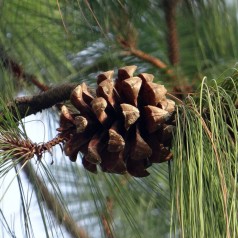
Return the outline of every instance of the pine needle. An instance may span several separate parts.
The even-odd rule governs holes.
[[[234,94],[237,98],[237,87],[232,79],[226,79],[226,89],[222,87],[214,81],[212,86],[208,86],[205,79],[202,85],[200,93],[200,100],[195,100],[189,96],[185,105],[179,106],[178,110],[177,127],[173,149],[174,159],[172,165],[172,201],[171,220],[173,225],[171,229],[171,235],[177,233],[184,237],[209,237],[212,233],[214,237],[236,237],[238,232],[236,215],[238,211],[236,203],[237,180],[238,130],[238,112],[235,107]]]

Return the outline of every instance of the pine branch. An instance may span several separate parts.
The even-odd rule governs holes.
[[[42,91],[48,91],[35,96],[18,98],[17,98],[14,103],[10,103],[9,109],[11,109],[14,117],[18,120],[27,116],[38,112],[42,110],[53,106],[62,101],[69,99],[71,92],[78,84],[65,84],[51,89],[46,85],[41,83],[34,75],[26,73],[23,68],[15,61],[6,55],[0,46],[0,59],[3,65],[11,74],[18,79],[22,79],[34,85]],[[76,238],[89,238],[85,230],[78,225],[69,215],[62,206],[57,197],[52,194],[44,184],[41,179],[36,173],[30,163],[28,163],[23,167],[23,171],[35,190],[40,192],[42,201],[44,201],[47,207],[52,213],[58,222],[63,225],[72,236]],[[8,134],[2,138],[6,150],[10,150],[12,145],[15,149],[15,155],[24,159],[20,162],[22,163],[26,160],[31,159],[35,154],[39,159],[45,151],[49,151],[54,145],[62,143],[65,138],[57,137],[46,143],[40,145],[34,144],[30,141],[18,140]]]
[[[20,64],[19,64],[14,60],[7,55],[2,46],[0,46],[0,60],[5,69],[9,71],[13,76],[19,80],[22,79],[27,82],[36,86],[42,91],[45,91],[49,89],[50,88],[46,85],[40,82],[35,75],[27,73]]]
[[[114,238],[114,236],[111,229],[112,217],[113,201],[110,197],[107,197],[106,199],[106,203],[105,212],[103,212],[103,214],[99,217],[101,217],[101,221],[103,226],[104,233],[106,234],[107,238]]]
[[[175,65],[179,63],[179,48],[177,31],[176,20],[176,8],[179,1],[180,0],[164,0],[163,6],[164,4],[165,17],[168,30],[167,35],[168,33],[168,50],[170,62],[173,65]]]
[[[80,228],[73,218],[68,214],[59,201],[56,196],[51,193],[34,170],[31,164],[27,163],[24,167],[23,171],[30,182],[34,187],[36,191],[37,191],[41,194],[40,199],[45,203],[47,207],[54,215],[59,224],[62,224],[71,235],[72,237],[79,238],[89,238],[88,234],[86,233],[84,229]]]
[[[9,109],[17,120],[21,119],[32,114],[37,114],[35,113],[40,112],[43,110],[51,107],[61,102],[68,100],[70,97],[70,95],[73,90],[78,84],[79,83],[66,83],[68,84],[63,84],[50,89],[45,92],[39,94],[34,96],[16,98],[14,103],[9,103]]]
[[[58,86],[54,88],[50,88],[46,85],[40,82],[35,75],[27,73],[22,66],[10,57],[7,54],[4,50],[2,46],[0,46],[0,60],[5,68],[7,70],[16,78],[19,80],[22,79],[29,83],[34,85],[43,92],[45,92],[35,96],[17,98],[14,103],[9,103],[9,108],[12,112],[13,116],[18,120],[23,118],[29,115],[34,114],[43,110],[51,107],[61,102],[69,99],[71,92],[78,84],[65,84]]]
[[[1,157],[4,158],[1,162],[1,166],[4,166],[4,163],[11,159],[17,160],[20,165],[26,164],[23,167],[23,171],[30,182],[33,186],[37,194],[41,194],[40,199],[45,202],[46,206],[52,213],[60,224],[65,227],[68,232],[75,238],[87,238],[89,237],[83,228],[82,228],[71,218],[55,195],[51,193],[34,170],[30,163],[24,163],[28,160],[32,159],[35,154],[39,160],[45,151],[49,151],[54,146],[63,142],[64,138],[60,137],[57,137],[47,143],[39,144],[34,143],[28,139],[24,138],[19,135],[17,131],[13,130],[9,130],[5,131],[3,130],[0,134],[0,139]],[[13,167],[11,166],[9,169]]]
[[[141,59],[150,63],[160,69],[165,70],[165,73],[169,75],[169,76],[173,76],[173,70],[169,69],[168,65],[166,64],[161,60],[160,59],[146,53],[138,49],[134,46],[129,45],[124,39],[119,39],[119,44],[131,54]]]

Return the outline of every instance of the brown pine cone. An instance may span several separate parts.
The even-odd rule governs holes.
[[[60,121],[60,135],[66,139],[64,147],[65,154],[69,156],[70,160],[75,161],[79,152],[82,152],[82,163],[84,168],[96,174],[98,165],[103,172],[122,174],[129,172],[132,176],[139,177],[149,176],[147,169],[153,163],[158,163],[170,160],[172,155],[169,149],[171,145],[172,136],[175,125],[174,120],[175,102],[166,98],[167,91],[164,86],[153,82],[154,75],[143,73],[133,77],[137,66],[126,66],[118,70],[117,79],[113,79],[114,71],[109,71],[102,73],[98,76],[96,93],[95,97],[90,93],[85,83],[80,85],[75,88],[71,95],[70,101],[77,110],[77,112],[72,112],[65,106],[63,106]]]

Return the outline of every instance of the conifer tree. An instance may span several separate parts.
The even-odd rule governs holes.
[[[0,133],[0,155],[1,201],[6,203],[5,198],[13,181],[18,183],[19,202],[23,221],[22,231],[23,237],[37,237],[36,228],[41,225],[44,237],[110,237],[236,237],[238,232],[237,213],[238,105],[238,77],[236,64],[238,52],[236,41],[238,34],[237,1],[178,0],[142,1],[97,0],[63,1],[44,0],[36,1],[4,1],[0,4],[0,82],[1,86]],[[30,131],[40,132],[38,126],[27,127],[28,121],[33,114],[37,120],[42,120],[49,133],[49,138],[38,143],[29,137]],[[20,237],[17,231],[21,224],[12,226],[4,206],[0,211],[0,218],[4,236]],[[33,215],[36,211],[39,215],[39,223],[33,221]],[[8,176],[14,170],[14,180],[9,180]],[[36,201],[37,206],[33,205],[32,198]]]

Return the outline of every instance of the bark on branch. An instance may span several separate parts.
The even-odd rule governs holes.
[[[51,107],[59,103],[69,99],[72,90],[79,84],[75,83],[71,83],[65,84],[52,88],[50,88],[46,85],[40,82],[35,75],[30,74],[25,71],[22,66],[13,59],[7,55],[7,54],[1,45],[0,47],[0,60],[5,69],[9,71],[14,77],[18,79],[22,79],[30,84],[34,85],[43,92],[38,95],[26,97],[23,97],[15,99],[14,103],[9,103],[9,108],[12,112],[13,116],[18,120],[30,115]]]
[[[0,59],[4,68],[10,72],[14,77],[18,79],[22,79],[27,82],[36,86],[42,91],[45,91],[49,89],[50,88],[46,85],[40,82],[35,75],[27,73],[20,64],[19,64],[14,60],[7,55],[2,46],[0,46]]]
[[[23,68],[15,61],[9,57],[7,55],[0,45],[0,60],[2,64],[12,75],[18,79],[22,79],[29,83],[34,85],[42,91],[45,91],[37,96],[24,97],[16,99],[15,102],[10,104],[9,107],[12,111],[13,115],[18,120],[26,116],[31,114],[36,113],[42,110],[53,106],[63,101],[69,99],[71,92],[78,84],[65,84],[51,89],[46,85],[38,81],[37,77],[34,75],[26,73]],[[89,238],[89,237],[85,230],[78,225],[72,217],[68,214],[55,195],[52,194],[47,187],[42,181],[35,171],[30,163],[28,163],[23,167],[23,171],[31,184],[32,184],[36,192],[36,193],[40,192],[42,201],[44,201],[47,207],[52,213],[58,222],[63,225],[72,237],[79,238]],[[42,145],[42,150],[48,149],[50,142]]]
[[[18,120],[23,118],[32,114],[37,114],[35,113],[40,112],[43,110],[51,107],[61,102],[65,101],[69,99],[72,91],[78,84],[79,83],[66,83],[68,84],[63,84],[59,86],[57,86],[37,95],[26,97],[24,97],[16,98],[14,103],[10,103],[9,105],[9,109],[10,109],[14,117],[16,117]]]
[[[173,65],[175,65],[179,63],[179,52],[178,37],[177,33],[176,16],[176,8],[179,1],[180,0],[164,0],[164,4],[165,18],[167,26],[168,36],[168,54],[170,62]]]
[[[27,163],[24,167],[23,171],[28,179],[35,189],[35,190],[39,192],[41,201],[44,201],[47,207],[54,215],[54,216],[58,222],[59,223],[63,225],[72,237],[79,238],[89,238],[88,234],[86,233],[84,229],[80,228],[70,215],[69,215],[60,203],[54,194],[50,193],[48,189],[37,174],[30,163]]]
[[[130,54],[135,56],[141,59],[150,63],[160,69],[164,70],[166,74],[170,75],[168,76],[173,76],[173,70],[168,68],[170,67],[161,60],[160,59],[146,53],[140,50],[133,46],[128,45],[128,43],[123,39],[119,39],[118,41],[122,48],[126,49]]]

